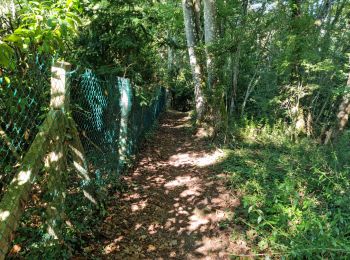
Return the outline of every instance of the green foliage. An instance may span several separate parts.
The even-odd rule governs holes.
[[[227,157],[217,169],[223,170],[229,174],[229,186],[241,200],[242,204],[235,211],[234,223],[244,227],[245,238],[253,252],[262,253],[269,255],[275,254],[298,259],[303,258],[348,258],[350,254],[349,236],[350,232],[350,212],[348,207],[350,194],[349,157],[349,133],[333,146],[321,146],[307,139],[303,139],[298,143],[292,142],[286,135],[286,129],[284,124],[280,124],[269,126],[265,124],[257,124],[247,120],[243,127],[236,127],[233,134],[236,138],[233,150],[227,150]]]
[[[98,73],[113,73],[132,79],[135,84],[140,85],[145,85],[144,83],[154,83],[156,76],[154,60],[157,56],[154,47],[153,31],[152,27],[157,25],[157,18],[143,2],[135,1],[124,2],[122,1],[93,1],[84,5],[83,12],[84,17],[83,21],[83,25],[74,46],[76,49],[73,55],[80,63],[88,67],[97,68]]]
[[[78,15],[79,9],[79,1],[75,0],[69,0],[65,1],[20,1],[16,6],[15,19],[4,16],[0,19],[5,22],[0,31],[0,51],[2,54],[0,60],[0,66],[4,69],[14,69],[14,66],[29,66],[26,62],[31,55],[37,55],[50,54],[63,55],[66,42],[76,32],[80,22]]]
[[[344,87],[349,70],[347,58],[349,36],[347,12],[348,4],[344,3],[333,3],[328,6],[325,2],[289,1],[275,2],[249,1],[247,12],[244,14],[243,1],[218,1],[218,18],[221,25],[220,36],[214,47],[215,53],[218,58],[219,76],[223,89],[217,95],[225,97],[227,110],[230,106],[232,94],[235,102],[235,112],[232,116],[238,117],[243,114],[259,119],[280,120],[295,126],[302,118],[309,123],[309,134],[319,138],[327,128],[336,123],[336,116],[338,107],[344,93]],[[235,72],[235,64],[238,64],[237,71],[238,82],[236,91],[233,87],[233,76]],[[244,102],[246,113],[241,113]],[[250,83],[253,78],[253,87]]]
[[[13,69],[15,65],[13,61],[14,59],[14,52],[12,48],[7,44],[4,42],[0,40],[0,67],[7,68],[11,68]]]

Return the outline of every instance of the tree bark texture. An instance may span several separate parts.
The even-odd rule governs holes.
[[[338,124],[339,131],[343,131],[347,124],[349,119],[350,109],[350,92],[349,94],[350,88],[350,73],[349,71],[348,78],[346,88],[347,92],[344,97],[342,102],[339,107],[339,111],[337,116],[339,121]],[[349,59],[349,65],[350,63],[350,57]]]
[[[206,101],[204,93],[204,83],[202,71],[196,49],[197,44],[196,35],[195,16],[193,8],[193,2],[190,0],[183,0],[182,3],[184,17],[185,31],[189,56],[190,64],[192,72],[194,84],[195,103],[197,118],[200,122],[203,118],[205,113],[206,105]]]
[[[217,40],[217,19],[216,0],[204,0],[204,30],[206,50],[206,60],[208,79],[208,85],[209,89],[213,88],[217,79],[215,64],[215,58],[213,53],[210,49],[211,45]]]

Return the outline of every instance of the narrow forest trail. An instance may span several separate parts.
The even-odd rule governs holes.
[[[190,124],[188,114],[176,112],[167,112],[160,121],[160,125],[153,136],[141,149],[138,160],[132,170],[123,177],[128,187],[127,192],[115,194],[114,198],[108,202],[108,215],[100,229],[103,234],[95,244],[93,254],[103,259],[228,259],[228,253],[231,247],[230,242],[230,231],[226,229],[221,229],[219,224],[227,218],[227,210],[234,207],[236,202],[232,200],[223,179],[218,177],[210,167],[221,158],[222,153],[214,148],[210,149],[205,140],[191,133]]]

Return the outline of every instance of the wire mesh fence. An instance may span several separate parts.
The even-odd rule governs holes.
[[[145,132],[151,127],[159,114],[165,107],[165,90],[159,87],[152,101],[147,105],[141,105],[141,100],[136,94],[129,80],[110,75],[98,76],[90,70],[86,70],[81,74],[75,73],[69,74],[71,85],[71,104],[73,117],[77,123],[81,139],[89,159],[96,166],[102,167],[109,172],[120,172],[126,158],[122,160],[120,153],[120,142],[127,142],[127,147],[125,152],[127,157],[132,155]],[[45,118],[49,107],[50,97],[50,83],[52,59],[40,59],[39,56],[34,56],[28,70],[24,71],[20,68],[0,77],[0,199],[18,167],[20,162],[36,135],[41,124]],[[121,106],[120,100],[123,89],[127,92],[127,99],[131,100],[130,107]],[[120,126],[122,117],[126,119],[126,134],[122,133]],[[120,137],[121,133],[125,135],[123,141]]]
[[[38,56],[33,56],[26,62],[26,66],[19,66],[15,69],[6,73],[0,69],[0,174],[0,198],[11,180],[21,160],[38,132],[38,128],[44,120],[49,105],[51,60],[41,58]]]
[[[81,139],[88,159],[94,166],[94,170],[97,175],[103,170],[112,174],[117,174],[121,172],[127,163],[134,154],[143,136],[150,128],[165,106],[166,101],[165,90],[159,86],[152,101],[147,105],[141,105],[141,100],[136,94],[129,80],[110,75],[97,76],[92,70],[87,70],[79,76],[78,74],[72,82],[71,93],[72,115],[77,124]]]
[[[106,165],[107,163],[112,167],[117,162],[119,125],[120,119],[119,94],[116,80],[108,78],[98,78],[91,70],[87,70],[72,81],[71,100],[73,117],[77,124],[82,142],[89,159],[93,161],[98,165]]]
[[[70,65],[63,62],[59,63],[64,67],[55,67],[51,76],[51,67],[43,63],[36,57],[30,72],[12,72],[0,78],[0,168],[1,172],[0,233],[0,260],[5,255],[14,231],[17,227],[17,238],[12,242],[20,243],[27,248],[23,253],[42,254],[47,246],[48,252],[53,252],[53,245],[50,241],[53,237],[74,236],[72,230],[67,229],[65,235],[53,236],[50,222],[60,234],[64,223],[62,216],[68,217],[75,227],[83,221],[90,222],[95,210],[101,210],[101,203],[106,197],[106,188],[116,184],[117,178],[135,153],[142,138],[151,127],[165,106],[166,100],[165,89],[158,87],[148,105],[142,105],[141,99],[137,96],[129,80],[111,75],[97,75],[90,70],[86,70],[81,74],[76,71],[70,72]],[[56,210],[70,208],[66,215]],[[90,171],[86,170],[86,158]],[[56,170],[59,161],[61,170]],[[79,174],[67,174],[74,171]],[[52,207],[56,211],[51,212]],[[84,225],[83,229],[89,225]],[[79,148],[83,145],[84,149]]]

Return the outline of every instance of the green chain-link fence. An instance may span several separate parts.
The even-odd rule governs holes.
[[[80,134],[84,147],[89,158],[96,165],[106,167],[110,171],[117,171],[126,162],[120,161],[119,150],[119,135],[124,134],[120,130],[120,122],[122,114],[127,117],[127,133],[122,142],[127,142],[126,155],[131,156],[135,151],[140,139],[151,126],[156,118],[165,106],[165,91],[160,87],[153,101],[148,105],[141,106],[141,100],[135,94],[128,80],[111,76],[97,77],[91,70],[87,70],[79,76],[72,74],[72,98],[73,116],[79,126]],[[50,62],[41,62],[38,56],[33,59],[33,63],[27,72],[19,71],[14,71],[6,76],[0,77],[0,177],[0,198],[11,180],[22,157],[28,149],[44,119],[49,106],[50,86]],[[120,94],[123,89],[127,92],[127,99],[132,100],[130,108],[120,106]]]
[[[11,180],[23,156],[26,152],[35,137],[39,127],[43,121],[49,104],[50,78],[51,61],[47,62],[43,62],[39,56],[33,56],[27,62],[30,66],[19,66],[10,72],[0,71],[0,198]]]
[[[75,71],[64,74],[70,84],[70,109],[73,118],[77,124],[78,131],[72,131],[73,123],[68,123],[70,119],[63,119],[64,115],[61,110],[56,110],[50,102],[50,90],[54,89],[50,83],[51,73],[50,66],[41,63],[37,56],[29,70],[8,73],[0,78],[0,168],[1,194],[0,223],[2,232],[0,236],[0,260],[4,255],[9,241],[10,235],[17,225],[17,220],[21,218],[15,243],[21,243],[26,249],[22,252],[36,255],[36,250],[42,254],[46,248],[51,252],[53,248],[48,233],[47,225],[54,223],[57,227],[63,224],[62,220],[68,218],[63,216],[56,218],[61,220],[56,222],[54,215],[48,211],[50,203],[55,203],[62,209],[67,208],[67,213],[74,226],[78,226],[89,214],[93,216],[94,207],[87,205],[86,197],[100,209],[98,202],[105,196],[106,185],[117,181],[118,176],[135,153],[140,142],[145,133],[149,130],[165,106],[166,98],[164,89],[159,87],[156,91],[148,105],[141,105],[141,99],[137,96],[128,79],[111,76],[97,76],[90,69],[81,74]],[[33,155],[33,139],[37,150],[38,140],[35,136],[45,136],[45,128],[41,128],[39,135],[36,134],[45,119],[44,125],[53,124],[55,129],[61,133],[50,142],[51,146],[56,142],[61,148],[49,147],[53,151],[59,151],[66,142],[70,148],[72,140],[79,146],[79,134],[88,160],[91,179],[87,178],[80,178],[73,174],[67,174],[66,170],[52,174],[50,169],[42,166],[37,166],[36,175],[23,189],[17,187],[18,175],[25,176],[31,173],[32,168],[27,169],[29,154]],[[83,173],[85,165],[79,151],[73,151],[73,155],[61,159],[63,168],[66,158],[69,165],[67,170],[73,172],[76,162],[80,161]],[[55,201],[52,196],[57,190],[67,194],[65,202],[57,203],[66,196],[61,196],[59,200]],[[20,200],[27,201],[25,206],[16,200],[12,202],[12,194],[17,188],[20,193]],[[54,157],[62,152],[51,152],[43,148],[40,154],[47,153],[52,162],[56,162]],[[59,111],[63,116],[56,124],[54,119],[49,119],[51,115],[59,115]],[[16,173],[16,181],[8,185]],[[54,182],[63,179],[65,183],[59,184]],[[37,165],[42,159],[35,159]],[[51,94],[51,99],[56,96]]]
[[[166,99],[164,88],[159,87],[152,101],[147,105],[141,105],[141,99],[137,96],[128,79],[111,76],[98,76],[90,70],[87,70],[73,81],[71,96],[71,102],[73,110],[73,118],[77,123],[80,136],[89,160],[95,167],[94,171],[98,176],[102,170],[112,173],[120,173],[129,159],[134,154],[141,139],[154,123],[156,119],[165,108]]]

